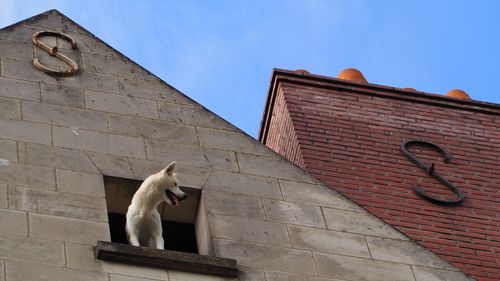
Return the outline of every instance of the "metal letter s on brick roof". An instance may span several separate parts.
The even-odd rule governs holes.
[[[427,194],[420,188],[418,186],[414,187],[415,192],[420,196],[434,203],[446,205],[457,205],[461,203],[464,199],[464,195],[461,190],[446,179],[437,173],[434,167],[435,163],[432,163],[428,166],[423,163],[414,155],[409,151],[409,147],[416,144],[424,145],[432,147],[445,156],[444,162],[448,164],[452,157],[448,153],[447,151],[438,145],[428,141],[416,140],[406,140],[401,145],[401,150],[404,155],[411,161],[424,170],[428,174],[432,176],[438,180],[449,188],[457,195],[457,199],[450,200],[446,200],[433,197]]]

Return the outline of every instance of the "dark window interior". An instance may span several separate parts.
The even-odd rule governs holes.
[[[163,237],[165,242],[165,249],[170,250],[192,253],[198,253],[195,226],[195,222],[200,196],[200,191],[196,189],[184,187],[179,187],[188,195],[188,199],[182,202],[178,209],[165,204],[161,204],[158,209],[162,218]],[[109,224],[112,242],[119,243],[128,244],[125,231],[126,220],[125,215],[133,195],[142,182],[134,180],[105,176],[104,180],[108,213]]]
[[[172,221],[162,220],[162,227],[165,244],[165,249],[170,250],[192,253],[198,253],[195,234],[195,229],[193,224]],[[111,242],[128,244],[125,232],[125,227],[126,221],[125,214],[112,213],[108,213],[109,223],[111,235]]]

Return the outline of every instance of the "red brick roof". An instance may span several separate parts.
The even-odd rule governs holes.
[[[274,70],[259,137],[261,141],[299,166],[305,169],[320,180],[458,267],[478,280],[500,280],[500,105],[454,98],[402,89],[355,82],[291,71]],[[410,139],[430,141],[446,149],[453,158],[448,164],[444,162],[443,155],[429,147],[417,145],[410,150],[425,163],[435,162],[436,171],[463,191],[465,199],[460,205],[442,206],[426,200],[415,193],[412,187],[419,186],[426,192],[435,197],[452,199],[457,197],[448,188],[413,163],[400,152],[401,142]]]

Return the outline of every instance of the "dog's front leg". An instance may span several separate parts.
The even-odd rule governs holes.
[[[125,229],[127,237],[128,242],[132,245],[135,246],[140,246],[138,235],[140,220],[136,219],[138,218],[134,216],[129,216],[129,213],[127,213],[127,219]]]
[[[129,235],[129,239],[128,239],[130,244],[134,246],[140,246],[140,245],[137,235],[134,234],[136,233],[132,233]]]
[[[155,238],[155,247],[158,249],[162,249],[163,251],[164,247],[164,241],[162,236],[160,235],[155,235],[154,240]]]

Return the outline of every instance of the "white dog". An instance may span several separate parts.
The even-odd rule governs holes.
[[[164,241],[162,235],[161,217],[157,209],[158,205],[164,201],[168,204],[178,207],[179,202],[187,198],[187,195],[179,189],[176,175],[174,172],[176,162],[174,161],[161,171],[148,177],[141,185],[133,197],[126,215],[126,230],[127,238],[130,244],[136,246],[144,246],[153,247],[159,249],[164,249]]]

